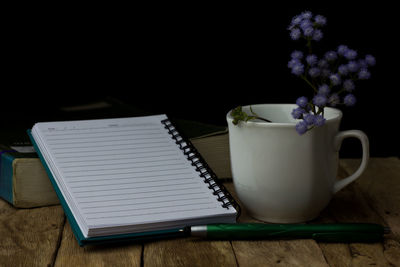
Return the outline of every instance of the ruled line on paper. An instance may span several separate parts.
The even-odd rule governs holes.
[[[71,151],[55,152],[53,153],[56,155],[64,154],[68,154],[89,153],[101,153],[101,152],[105,153],[109,151],[118,151],[122,149],[120,148],[108,148],[110,149],[88,150],[82,150],[76,149]],[[169,145],[164,145],[146,146],[138,146],[137,144],[133,144],[131,148],[129,149],[137,149],[154,148],[165,147],[163,148],[170,147]],[[126,150],[127,145],[125,145],[124,147]],[[116,146],[118,146],[117,144]]]
[[[68,179],[67,183],[69,184],[83,182],[90,182],[107,181],[111,180],[112,181],[117,181],[125,180],[130,179],[128,180],[135,179],[139,179],[154,178],[167,176],[164,174],[136,175],[132,176],[132,173],[127,173],[129,174],[123,173],[125,174],[114,174],[106,176],[103,178],[95,178],[82,180],[83,177],[84,179],[84,176],[78,176]],[[175,172],[173,173],[169,173],[167,174],[171,176],[186,175],[191,174],[191,172]],[[128,175],[125,178],[124,175]],[[138,173],[140,172],[135,172]]]
[[[155,130],[160,130],[160,128],[159,127],[139,128],[133,128],[136,126],[124,126],[127,127],[131,127],[128,129],[118,129],[107,127],[88,128],[84,129],[70,129],[48,130],[44,130],[44,135],[48,137],[57,136],[69,136],[79,134],[89,134],[91,135],[101,133],[113,133],[130,132],[134,131],[135,132],[139,132]],[[83,133],[77,131],[89,131],[85,133]],[[100,131],[95,131],[93,130],[102,130]]]
[[[144,139],[148,142],[144,142],[139,139],[135,139],[133,140],[138,140],[140,142],[130,142],[130,140],[107,141],[102,140],[100,145],[96,142],[91,141],[83,142],[81,143],[86,145],[82,145],[72,146],[76,144],[74,143],[64,143],[63,145],[52,145],[53,150],[59,146],[61,150],[62,149],[73,149],[78,148],[78,149],[82,148],[103,147],[111,147],[119,145],[132,145],[141,144],[139,145],[156,144],[165,143],[165,139],[157,138],[158,139],[152,138],[147,138],[149,139]],[[156,141],[150,141],[150,142],[147,140],[158,140]],[[89,145],[89,144],[93,144],[94,145]]]
[[[129,150],[116,150],[120,152],[118,153],[109,153],[105,154],[103,153],[96,155],[86,155],[82,158],[99,157],[101,156],[106,157],[111,157],[123,155],[128,155],[147,154],[159,152],[165,152],[169,151],[170,153],[171,149],[169,148],[170,149],[165,148],[167,149],[161,149],[150,151],[145,151],[141,152]],[[58,159],[69,158],[76,158],[81,157],[78,155],[73,155],[69,156],[59,156],[55,157]]]
[[[114,135],[110,135],[107,133],[109,135],[91,135],[87,137],[83,136],[77,136],[65,138],[49,138],[48,140],[50,145],[53,141],[57,141],[57,144],[63,144],[58,141],[73,140],[78,140],[75,142],[79,143],[82,139],[87,139],[109,138],[113,138],[130,137],[127,139],[132,139],[132,136],[150,136],[154,135],[159,136],[163,136],[161,132],[159,131],[155,131],[154,133],[150,133],[146,132],[145,134],[134,134],[136,135],[128,134]],[[147,139],[149,138],[143,137],[143,139]]]
[[[190,192],[190,190],[185,191],[187,192],[182,192],[178,195],[167,192],[152,193],[140,194],[140,198],[139,196],[120,196],[120,198],[110,198],[105,202],[103,198],[97,200],[95,199],[80,201],[78,202],[84,207],[90,207],[90,204],[95,203],[96,203],[96,206],[100,206],[98,202],[105,203],[109,203],[125,201],[123,202],[125,203],[129,201],[133,201],[147,199],[153,198],[152,199],[158,198],[157,199],[166,197],[167,198],[174,198],[178,196],[186,196],[203,195],[204,197],[204,192]]]
[[[130,207],[135,204],[147,204],[154,203],[154,199],[149,201],[150,198],[155,198],[152,196],[150,197],[144,197],[138,198],[124,199],[126,202],[123,204],[120,203],[114,204],[111,201],[101,205],[96,204],[95,206],[85,205],[81,208],[84,210],[88,209],[92,210],[94,208],[107,208],[111,207],[128,206]],[[168,202],[178,202],[194,200],[204,200],[204,197],[195,197],[195,194],[189,194],[181,196],[183,195],[178,196],[174,195],[167,195],[162,197],[158,197],[158,200],[163,199],[162,201],[163,203]],[[197,193],[197,195],[201,194],[203,193]],[[186,197],[188,195],[191,197]],[[86,204],[90,204],[92,203],[88,203]],[[173,197],[175,198],[170,198]]]
[[[164,214],[174,212],[184,212],[197,211],[202,210],[213,209],[216,207],[214,206],[208,206],[199,208],[181,209],[177,209],[172,211],[170,210],[161,211],[157,212],[151,211],[152,212],[139,213],[123,215],[113,215],[112,218],[121,217],[134,217],[148,215],[153,215]],[[108,216],[99,216],[95,217],[88,217],[86,218],[90,220],[97,219],[104,219],[111,218]]]
[[[123,174],[128,174],[143,173],[147,173],[156,172],[156,173],[164,171],[184,170],[187,168],[169,168],[171,169],[157,170],[148,170],[134,171],[130,171],[118,172],[115,170],[113,170],[110,174],[110,175]],[[87,174],[87,172],[84,176],[80,173],[76,175],[65,175],[66,178],[71,177],[69,178],[78,177],[92,177],[94,176],[99,177],[99,174],[93,173],[95,174]]]
[[[132,154],[131,153],[127,153],[122,155],[118,154],[112,155],[111,160],[114,161],[123,160],[140,159],[157,158],[169,156],[177,156],[176,152],[172,153],[165,153],[163,154],[159,153],[155,155],[148,156],[144,155],[138,156],[132,156]],[[85,157],[84,163],[85,162],[97,162],[106,160],[110,160],[110,155],[99,155],[100,156]],[[80,163],[83,161],[80,159],[75,159],[73,160],[64,160],[60,161],[64,166],[64,164],[75,163]],[[121,157],[121,156],[125,156],[126,157]],[[78,157],[73,157],[76,158]]]
[[[145,189],[152,188],[163,188],[171,186],[191,185],[194,183],[190,182],[172,183],[169,182],[169,183],[158,185],[145,184],[141,186],[136,185],[130,187],[126,186],[122,188],[109,188],[111,187],[104,189],[94,189],[90,186],[87,187],[91,189],[86,189],[86,187],[85,187],[80,188],[85,190],[74,190],[75,195],[76,194],[85,193],[91,193],[104,192],[108,193],[109,192],[126,190],[135,189],[135,190],[140,189],[147,188]]]
[[[61,168],[61,169],[65,168],[78,167],[86,167],[84,168],[91,167],[107,166],[124,165],[129,165],[147,163],[154,163],[175,161],[175,162],[179,160],[178,158],[173,158],[171,159],[165,159],[138,161],[117,162],[108,163],[100,162],[99,163],[99,160],[97,164],[95,164],[77,165],[71,165],[65,166],[64,164]],[[158,165],[156,165],[148,165],[153,167]],[[159,165],[160,166],[166,166],[164,165]],[[175,164],[170,164],[173,165],[177,165]],[[98,170],[100,169],[95,169]]]
[[[146,168],[155,168],[159,167],[176,166],[180,166],[181,162],[170,163],[160,164],[144,164],[147,163],[160,163],[156,161],[149,161],[145,162],[135,163],[136,166],[132,166],[135,164],[130,163],[129,166],[123,167],[119,166],[119,165],[123,165],[125,164],[116,163],[118,164],[113,164],[113,166],[118,165],[118,167],[119,168],[108,168],[110,167],[102,168],[97,168],[91,169],[89,168],[85,168],[85,173],[93,171],[109,171],[113,172],[115,170],[135,169]],[[80,173],[83,171],[81,170],[67,170],[63,172],[66,173]],[[96,167],[103,166],[108,166],[106,165],[96,165]],[[77,166],[76,169],[82,166]]]
[[[121,209],[108,210],[93,211],[93,207],[91,211],[83,212],[86,214],[98,214],[105,213],[110,216],[106,216],[108,217],[113,217],[114,213],[118,213],[135,211],[139,211],[155,209],[172,208],[176,208],[186,206],[190,206],[194,204],[199,205],[209,205],[216,204],[209,201],[205,201],[202,198],[203,201],[198,201],[200,199],[195,199],[193,200],[197,200],[196,203],[181,203],[183,202],[171,204],[167,201],[162,204],[158,203],[150,202],[146,204],[157,204],[157,205],[153,207],[149,206],[141,207],[135,207],[129,206],[129,208]],[[146,203],[140,203],[143,205]]]
[[[147,193],[157,193],[170,191],[174,191],[178,193],[181,193],[178,191],[183,190],[195,190],[199,188],[196,185],[195,187],[191,186],[193,187],[188,187],[177,189],[176,188],[168,189],[163,188],[162,190],[147,190],[142,192]],[[88,198],[99,197],[97,196],[89,196],[85,195],[87,196],[76,196],[77,199]],[[107,196],[117,196],[122,195],[119,193],[116,193],[112,194],[107,194]],[[103,195],[100,197],[104,197],[106,195]]]
[[[118,179],[118,181],[115,181],[115,179],[108,179],[103,183],[92,183],[93,179],[92,181],[78,181],[70,182],[70,184],[75,183],[75,185],[69,185],[70,188],[81,188],[86,185],[82,185],[82,183],[88,183],[88,185],[92,188],[97,187],[101,187],[115,185],[133,185],[133,184],[137,185],[142,183],[146,184],[165,181],[178,181],[191,180],[196,179],[192,177],[178,178],[171,178],[171,176],[168,176],[168,178],[161,179],[159,178],[155,180],[144,180],[141,178],[139,178],[143,180],[141,183],[140,181],[134,177],[124,178],[127,180],[129,180],[129,182],[123,182],[119,181],[122,179]],[[107,181],[112,181],[112,183],[107,183]],[[97,182],[100,180],[93,180]]]

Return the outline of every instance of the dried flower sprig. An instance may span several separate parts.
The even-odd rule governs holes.
[[[326,25],[327,19],[321,15],[313,15],[309,10],[293,17],[288,28],[290,38],[295,41],[305,40],[306,44],[306,52],[298,50],[292,51],[288,66],[292,74],[300,78],[308,84],[313,90],[313,95],[310,99],[305,96],[299,97],[296,101],[297,106],[292,112],[292,118],[300,120],[296,125],[296,131],[301,135],[315,127],[325,125],[324,110],[325,106],[330,106],[334,107],[338,105],[354,106],[357,100],[353,93],[356,87],[356,82],[360,80],[368,80],[371,76],[369,68],[376,64],[376,59],[371,55],[367,55],[362,58],[358,58],[358,52],[345,45],[339,45],[337,49],[328,51],[321,56],[314,55],[312,47],[313,43],[318,42],[323,38],[322,28]],[[230,113],[234,118],[235,125],[240,121],[247,121],[255,119],[263,119],[253,114],[249,116],[239,107]]]
[[[296,124],[297,133],[302,134],[316,126],[322,126],[325,122],[323,110],[327,106],[335,106],[342,104],[349,106],[353,106],[356,102],[356,98],[352,92],[355,90],[355,82],[359,80],[366,80],[370,78],[370,74],[369,67],[374,66],[376,62],[375,58],[371,55],[367,55],[363,58],[358,58],[358,52],[345,45],[338,46],[336,50],[327,51],[321,58],[315,55],[312,50],[312,44],[321,40],[323,36],[321,29],[326,25],[327,20],[324,16],[320,15],[313,16],[311,12],[307,11],[293,17],[293,18],[288,28],[291,39],[296,41],[303,39],[306,41],[307,54],[301,51],[296,50],[291,53],[291,58],[287,64],[293,75],[297,76],[306,82],[313,90],[313,97],[310,99],[304,96],[297,99],[296,103],[298,107],[292,111],[293,118],[302,120]]]
[[[250,120],[254,120],[256,119],[261,120],[267,122],[271,122],[270,120],[263,118],[259,116],[252,110],[251,105],[250,108],[251,115],[249,115],[245,112],[243,111],[241,106],[239,106],[237,107],[231,111],[231,115],[233,118],[233,124],[236,125],[240,122],[238,121],[242,121],[246,122]]]

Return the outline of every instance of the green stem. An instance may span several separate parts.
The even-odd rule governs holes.
[[[272,121],[269,120],[258,116],[254,116],[255,119],[257,119],[267,122],[271,123]]]
[[[250,107],[250,111],[256,120],[257,119],[262,120],[266,122],[270,122],[271,124],[271,121],[267,119],[263,118],[259,116],[253,111],[251,105]]]
[[[312,87],[315,93],[318,93],[318,91],[316,87],[309,81],[308,80],[304,75],[302,76],[300,76],[308,85]]]

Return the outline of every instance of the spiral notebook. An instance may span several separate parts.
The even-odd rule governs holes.
[[[235,223],[238,208],[235,201],[222,185],[217,182],[215,175],[190,142],[181,136],[166,115],[154,116],[111,119],[36,123],[29,133],[40,158],[44,164],[69,221],[80,245],[84,245],[92,242],[147,238],[179,235],[181,229],[186,226],[215,223]]]

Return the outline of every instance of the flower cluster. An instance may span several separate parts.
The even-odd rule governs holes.
[[[345,45],[338,46],[337,49],[329,51],[321,56],[312,53],[312,43],[320,41],[323,36],[321,29],[327,22],[326,17],[319,15],[313,16],[312,12],[306,11],[294,17],[291,22],[288,28],[292,40],[305,40],[308,53],[306,54],[298,50],[292,51],[288,66],[292,74],[299,77],[307,83],[314,90],[314,96],[310,99],[304,96],[297,99],[296,103],[298,107],[292,111],[293,118],[302,120],[296,124],[297,133],[302,134],[316,126],[322,126],[325,122],[323,109],[327,106],[335,106],[339,104],[343,104],[347,106],[353,106],[356,102],[356,97],[352,94],[356,87],[355,82],[359,80],[366,80],[370,78],[370,74],[369,67],[374,66],[376,62],[375,58],[371,54],[359,59],[357,51],[350,48]]]

